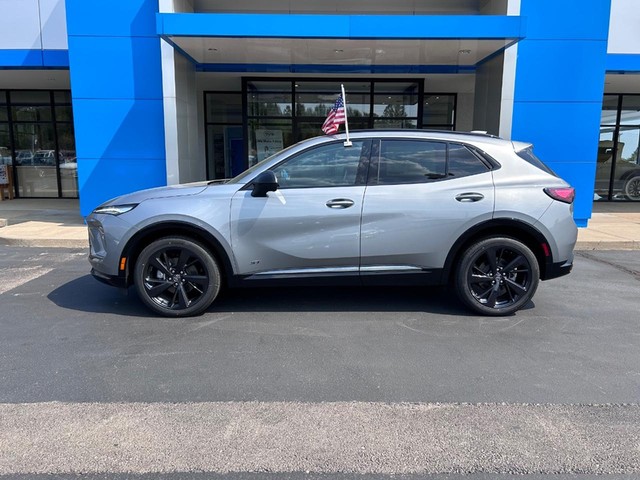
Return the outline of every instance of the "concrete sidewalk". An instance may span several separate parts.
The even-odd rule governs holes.
[[[88,235],[84,219],[79,215],[78,199],[14,199],[0,202],[0,245],[10,245],[44,247],[88,248]],[[576,249],[583,250],[640,250],[640,203],[626,202],[594,203],[594,212],[587,228],[580,229]]]

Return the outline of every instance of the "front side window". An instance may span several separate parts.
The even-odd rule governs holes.
[[[303,188],[349,186],[364,183],[364,172],[366,172],[366,156],[365,141],[354,141],[352,147],[346,147],[340,142],[319,146],[303,152],[281,163],[273,169],[276,175],[280,188]]]
[[[378,155],[374,155],[372,159],[372,171],[370,183],[383,185],[388,184],[397,184],[420,183],[445,177],[446,171],[446,143],[440,142],[409,140],[382,140]]]

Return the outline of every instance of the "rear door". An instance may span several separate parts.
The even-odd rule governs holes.
[[[364,200],[362,220],[361,272],[364,280],[367,274],[412,273],[442,268],[449,250],[457,238],[472,225],[491,218],[494,210],[494,187],[490,167],[469,148],[462,144],[411,139],[382,139],[373,143],[368,184]]]

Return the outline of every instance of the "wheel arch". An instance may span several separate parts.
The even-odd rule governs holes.
[[[208,231],[188,223],[177,221],[170,221],[148,225],[139,231],[129,239],[122,251],[121,257],[126,257],[126,263],[125,278],[127,286],[132,283],[132,275],[134,267],[139,256],[142,251],[150,242],[165,237],[176,236],[185,237],[198,242],[210,252],[219,263],[222,278],[228,281],[233,274],[233,267],[231,261],[227,252],[218,239]]]
[[[551,249],[548,241],[542,233],[531,225],[515,219],[492,219],[474,226],[461,235],[453,245],[448,254],[444,264],[442,282],[447,283],[452,279],[455,267],[463,252],[472,244],[482,239],[495,236],[505,236],[522,242],[531,250],[537,259],[540,271],[540,279],[545,280],[547,273],[547,269],[553,262]]]
[[[625,181],[631,178],[638,176],[640,176],[640,168],[635,168],[624,173],[620,178],[621,180],[625,180]]]

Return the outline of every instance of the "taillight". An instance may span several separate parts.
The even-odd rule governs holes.
[[[544,188],[544,192],[549,196],[554,199],[565,203],[572,204],[575,198],[575,189],[571,187],[547,187],[549,188]]]

